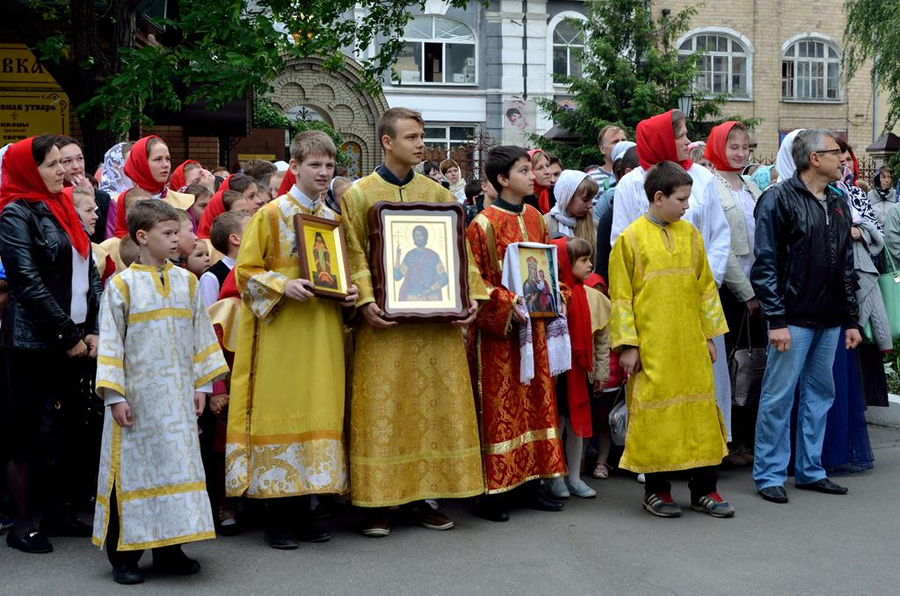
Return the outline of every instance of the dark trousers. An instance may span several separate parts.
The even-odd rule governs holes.
[[[109,562],[114,567],[126,565],[137,565],[145,551],[141,550],[118,551],[117,547],[120,533],[120,522],[115,488],[111,491],[109,505],[109,516],[107,532],[106,547]],[[181,550],[181,544],[151,549],[155,559],[167,556]]]
[[[682,472],[689,476],[689,486],[692,500],[696,500],[705,495],[716,492],[717,482],[717,473],[715,467],[701,467]],[[645,494],[672,492],[670,480],[678,472],[645,473]]]

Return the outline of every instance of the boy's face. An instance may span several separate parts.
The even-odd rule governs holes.
[[[193,231],[193,227],[190,221],[183,220],[178,223],[177,232],[177,247],[179,254],[182,258],[187,258],[195,249],[197,242],[197,237]]]
[[[96,223],[100,217],[97,213],[95,200],[91,197],[78,193],[74,202],[77,214],[87,230],[88,235],[94,235]]]
[[[667,196],[658,191],[654,197],[654,216],[663,221],[669,223],[673,223],[678,221],[683,217],[689,206],[689,201],[692,187],[689,185],[684,185],[675,188],[673,192]]]
[[[321,154],[307,155],[301,163],[297,163],[293,158],[290,162],[290,168],[296,179],[296,185],[306,196],[313,200],[326,191],[334,173],[335,162],[333,157]]]
[[[176,220],[170,220],[157,223],[149,230],[139,230],[136,234],[139,246],[145,249],[152,258],[161,262],[167,259],[177,259],[179,256],[179,241],[178,243],[180,223]]]
[[[187,257],[187,269],[198,276],[198,277],[210,267],[210,259],[208,249],[206,243],[198,242],[193,252]]]
[[[508,193],[511,197],[520,199],[534,193],[534,189],[535,175],[532,169],[529,158],[523,156],[517,160],[511,168],[508,177],[501,174],[498,176],[498,180],[504,189],[504,195]]]
[[[550,176],[550,181],[551,185],[555,185],[559,178],[563,170],[562,166],[558,163],[554,163],[549,166]]]
[[[592,272],[592,263],[589,256],[583,256],[578,258],[572,266],[572,270],[573,276],[577,279],[585,280]]]
[[[190,210],[195,220],[199,222],[201,218],[203,212],[207,206],[211,199],[211,195],[200,195],[200,198],[195,200],[194,204],[191,206]]]
[[[421,162],[425,146],[424,139],[424,128],[416,120],[409,118],[400,118],[395,123],[395,129],[396,133],[394,137],[384,135],[381,140],[384,149],[397,162],[411,168]]]
[[[265,202],[259,197],[258,186],[254,183],[247,187],[242,193],[247,206],[246,210],[252,214],[259,210]]]

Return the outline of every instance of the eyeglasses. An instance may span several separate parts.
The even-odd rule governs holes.
[[[836,154],[836,155],[841,153],[841,149],[839,148],[835,148],[837,149],[825,150],[821,150],[815,151],[813,152],[820,155],[829,154]]]

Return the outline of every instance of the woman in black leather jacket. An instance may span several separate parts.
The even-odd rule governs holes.
[[[0,370],[9,416],[3,433],[9,490],[15,504],[16,523],[7,537],[8,545],[26,552],[49,552],[53,549],[45,535],[90,536],[91,529],[63,507],[68,486],[63,477],[67,444],[65,428],[68,412],[77,401],[87,357],[96,357],[100,283],[91,255],[91,244],[71,202],[61,194],[64,172],[55,135],[42,135],[17,142],[4,154],[0,192],[0,257],[6,270],[10,295],[0,328]],[[34,528],[29,503],[30,488],[45,506],[40,531]]]

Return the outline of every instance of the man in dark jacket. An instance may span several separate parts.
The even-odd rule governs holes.
[[[796,387],[800,384],[795,465],[796,487],[831,494],[845,494],[848,490],[828,480],[821,463],[826,418],[835,396],[832,368],[837,344],[842,335],[848,350],[856,347],[861,341],[857,320],[851,232],[852,218],[847,200],[832,183],[841,177],[840,149],[832,132],[813,128],[797,134],[791,153],[798,169],[793,177],[767,189],[756,206],[755,260],[750,279],[768,325],[770,343],[759,407],[753,477],[762,498],[782,504],[789,500],[784,487],[790,455],[790,419]]]

